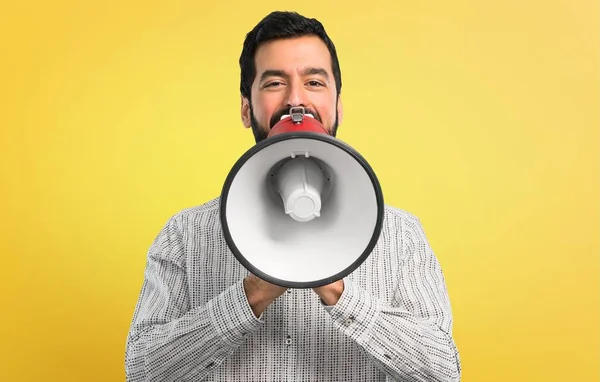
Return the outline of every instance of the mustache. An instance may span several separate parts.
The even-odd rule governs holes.
[[[279,122],[282,116],[289,114],[291,107],[286,107],[281,109],[280,109],[272,115],[272,116],[269,123],[270,125],[271,130],[275,124]],[[320,115],[314,110],[310,108],[305,108],[305,114],[310,114],[317,120],[321,123],[322,123],[322,121]]]

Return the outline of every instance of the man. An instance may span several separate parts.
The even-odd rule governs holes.
[[[144,281],[126,344],[126,375],[130,381],[459,381],[461,374],[460,360],[452,335],[451,309],[441,269],[417,218],[401,210],[386,206],[383,228],[379,241],[366,261],[350,275],[329,285],[313,289],[288,289],[268,283],[251,274],[239,263],[228,249],[221,230],[218,198],[199,206],[182,211],[170,218],[149,249]],[[294,13],[274,12],[266,17],[246,36],[240,60],[241,74],[241,118],[245,127],[251,128],[257,142],[265,139],[270,129],[291,107],[300,106],[317,118],[334,137],[342,116],[340,69],[334,45],[319,22]]]

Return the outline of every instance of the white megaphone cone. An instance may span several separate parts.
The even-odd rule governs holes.
[[[236,258],[251,272],[267,281],[283,286],[295,288],[312,288],[330,283],[348,275],[364,262],[373,249],[380,235],[384,209],[383,195],[377,177],[365,159],[347,144],[329,135],[319,121],[299,108],[294,108],[273,127],[267,138],[248,150],[235,164],[226,179],[220,199],[220,217],[226,243]]]

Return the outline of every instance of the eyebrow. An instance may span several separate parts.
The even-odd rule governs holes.
[[[329,79],[329,76],[326,70],[322,68],[312,67],[308,67],[303,70],[301,74],[305,76],[308,75],[321,75],[327,79]],[[270,77],[276,76],[277,77],[285,77],[287,76],[283,70],[268,69],[263,72],[260,77],[261,82]]]

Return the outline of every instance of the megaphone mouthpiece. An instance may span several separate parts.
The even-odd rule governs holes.
[[[311,114],[305,113],[304,107],[292,107],[288,114],[283,115],[277,123],[272,128],[268,135],[268,138],[284,133],[310,132],[329,135],[329,134],[322,124]],[[310,118],[303,118],[306,116]]]
[[[280,121],[285,119],[289,117],[291,117],[292,121],[295,123],[299,123],[303,120],[300,117],[289,114],[286,114],[281,116]],[[303,118],[304,116],[309,117],[314,119],[314,117],[312,114],[308,113],[306,113],[302,114]]]

